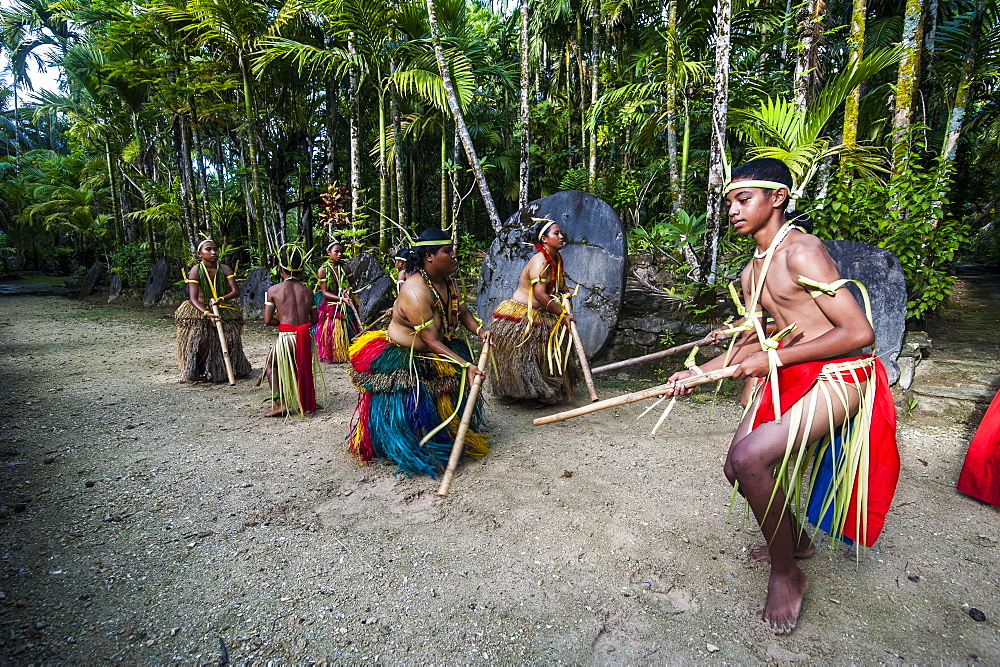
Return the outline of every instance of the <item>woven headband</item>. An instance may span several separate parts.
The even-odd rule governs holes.
[[[432,246],[441,246],[451,244],[451,239],[443,239],[441,240],[429,240],[417,241],[413,243],[411,247]]]
[[[292,244],[287,244],[278,249],[277,255],[278,263],[280,268],[293,273],[301,271],[307,262],[307,256],[300,247]],[[294,251],[298,251],[299,255],[299,261],[298,265],[292,265],[291,261]],[[285,262],[282,261],[282,255],[285,255]]]
[[[764,180],[742,180],[732,182],[724,189],[723,194],[724,195],[737,189],[747,187],[753,187],[776,190],[782,188],[787,191],[791,191],[791,186],[774,181]]]
[[[325,252],[329,253],[333,247],[337,245],[341,245],[343,248],[343,243],[338,240],[334,239],[336,240],[331,241],[326,248]]]
[[[547,221],[546,225],[543,225],[538,234],[538,240],[540,241],[545,234],[549,227],[550,227],[557,222],[551,219],[545,218],[532,218],[532,220],[538,222]]]
[[[215,243],[215,242],[212,238],[207,238],[203,240],[197,245],[196,252],[196,253],[200,253],[202,249],[203,246],[207,243],[212,242],[210,243]]]

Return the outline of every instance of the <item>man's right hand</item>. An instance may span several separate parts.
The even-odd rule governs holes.
[[[667,381],[668,389],[666,395],[676,396],[689,394],[692,390],[684,385],[679,383],[683,380],[698,374],[691,370],[676,371]]]

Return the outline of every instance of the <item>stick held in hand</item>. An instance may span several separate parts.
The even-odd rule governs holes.
[[[599,397],[596,390],[587,358],[575,321],[571,321],[569,325],[575,348],[576,348],[587,388],[592,401],[598,401]]]
[[[622,360],[591,369],[592,375],[615,370],[638,364],[663,358],[681,352],[687,351],[695,347],[714,344],[715,342],[728,339],[730,335],[725,334],[717,336],[711,336],[656,352],[629,359]]]
[[[450,488],[463,448],[466,435],[468,431],[485,375],[485,370],[490,349],[490,343],[485,341],[477,365],[482,373],[474,377],[467,401],[455,438],[447,466],[442,478],[437,495],[444,497],[448,496]]]
[[[217,304],[213,304],[211,307],[215,319],[216,327],[222,350],[229,383],[230,386],[234,386],[236,383],[230,354],[225,336],[223,325],[219,309]]]
[[[589,405],[535,419],[532,424],[541,425],[561,421],[582,415],[663,395],[669,391],[669,387],[666,383],[647,389],[594,403]],[[733,365],[700,375],[692,376],[678,383],[687,387],[691,387],[716,381],[732,376],[739,365]]]

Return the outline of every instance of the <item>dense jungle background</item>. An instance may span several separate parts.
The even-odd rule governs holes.
[[[810,210],[820,235],[874,243],[898,254],[908,279],[910,317],[921,319],[940,307],[953,282],[948,272],[959,253],[988,263],[1000,259],[996,221],[1000,202],[1000,21],[995,0],[696,0],[684,3],[641,0],[487,2],[480,0],[154,0],[5,0],[0,15],[0,50],[7,80],[0,90],[0,273],[74,273],[100,259],[132,286],[143,284],[152,261],[165,256],[180,266],[205,234],[220,240],[226,261],[243,271],[266,262],[277,246],[293,238],[320,249],[332,235],[384,253],[410,233],[435,224],[451,230],[469,264],[508,217],[527,201],[565,189],[584,189],[607,200],[627,223],[631,252],[651,255],[670,269],[665,292],[695,311],[702,288],[721,284],[747,256],[748,244],[727,230],[720,192],[731,165],[762,154],[786,159],[796,176],[797,207]],[[42,68],[58,74],[57,90],[35,89],[30,72]]]

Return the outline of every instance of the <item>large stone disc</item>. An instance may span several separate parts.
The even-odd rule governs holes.
[[[165,259],[160,259],[153,266],[150,271],[144,291],[143,304],[147,307],[153,306],[160,301],[168,286],[172,282],[170,278],[171,264]],[[187,295],[187,286],[185,284],[184,295],[185,299]]]
[[[482,266],[479,283],[477,309],[481,319],[489,325],[494,308],[502,301],[510,298],[517,287],[520,274],[526,263],[536,251],[527,241],[532,229],[538,224],[530,218],[549,218],[558,222],[566,235],[568,244],[562,251],[568,287],[571,291],[579,283],[579,292],[573,300],[573,309],[588,358],[594,357],[601,349],[616,325],[624,286],[627,250],[623,226],[619,217],[608,204],[588,193],[580,191],[564,191],[532,202],[508,219],[502,231],[492,244]]]
[[[246,319],[261,319],[264,310],[267,290],[272,286],[271,273],[267,267],[255,267],[247,276],[241,288],[241,303],[243,314]]]
[[[875,346],[878,356],[885,366],[890,384],[895,384],[899,378],[900,373],[897,361],[905,332],[907,293],[904,275],[899,260],[890,252],[884,249],[857,242],[842,240],[823,240],[824,244],[835,262],[842,277],[863,283],[870,297],[876,337]],[[855,285],[849,283],[848,287],[863,309],[864,305],[860,292]]]
[[[360,312],[363,322],[367,323],[377,310],[383,310],[392,305],[394,281],[379,262],[376,256],[370,253],[362,253],[350,260],[348,265],[352,274],[355,287],[355,293],[359,302]]]

